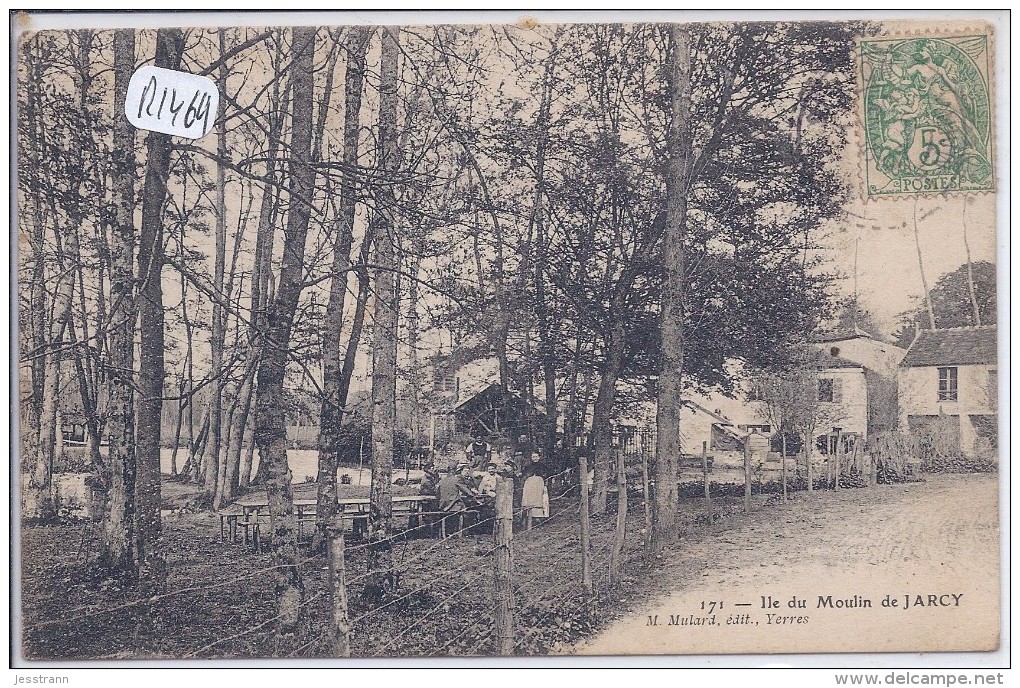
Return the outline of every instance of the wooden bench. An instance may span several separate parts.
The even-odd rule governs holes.
[[[239,530],[243,531],[245,546],[250,544],[258,550],[261,546],[260,537],[260,525],[266,522],[265,510],[268,503],[256,495],[250,495],[240,499],[232,505],[219,511],[221,539],[236,541]],[[342,498],[337,500],[338,514],[344,523],[350,523],[354,538],[364,538],[368,528],[370,500],[366,497]],[[439,513],[428,509],[436,500],[431,496],[406,495],[393,498],[392,516],[397,519],[408,518],[408,530],[425,517]],[[309,497],[293,500],[297,519],[297,537],[299,542],[310,540],[315,531],[316,515],[316,499]]]
[[[239,530],[243,532],[242,540],[245,547],[251,547],[253,551],[257,552],[261,551],[260,525],[261,521],[259,514],[247,509],[237,509],[232,507],[219,511],[220,521],[220,531],[221,539],[237,543]]]

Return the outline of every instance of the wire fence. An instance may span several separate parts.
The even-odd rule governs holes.
[[[188,550],[188,533],[175,531],[171,522],[166,527],[179,559],[166,577],[140,593],[142,586],[126,584],[118,591],[92,585],[95,596],[44,619],[38,597],[26,607],[23,621],[26,655],[90,657],[167,656],[194,658],[275,656],[301,658],[334,656],[337,633],[344,633],[351,656],[489,655],[508,651],[497,632],[511,624],[509,653],[540,654],[566,647],[597,627],[599,610],[611,602],[621,582],[619,570],[648,555],[648,500],[655,493],[648,466],[655,435],[645,434],[618,444],[618,450],[593,462],[592,473],[603,476],[608,511],[583,522],[580,498],[583,476],[571,468],[549,478],[548,506],[537,518],[529,505],[490,515],[469,517],[444,534],[438,534],[435,522],[413,521],[379,540],[354,541],[343,547],[343,625],[337,626],[338,597],[326,555],[306,550],[300,556],[281,559],[278,552],[253,552],[232,541],[217,541],[215,535]],[[302,623],[281,635],[280,622],[286,613],[278,604],[282,586],[299,580],[297,610]],[[369,568],[370,558],[385,549],[390,562],[384,571]],[[720,498],[706,466],[704,501]],[[682,528],[698,527],[699,514],[691,509]],[[499,542],[500,521],[511,524],[506,542]],[[613,511],[628,508],[631,518],[614,522]],[[592,575],[590,584],[580,576],[586,560]],[[500,569],[500,554],[509,554],[509,569]],[[586,527],[589,552],[581,551]],[[388,583],[381,588],[375,583],[382,574]],[[224,555],[232,558],[230,571],[224,565]],[[49,601],[54,604],[61,591],[55,589]]]

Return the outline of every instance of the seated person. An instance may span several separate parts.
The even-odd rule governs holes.
[[[419,495],[428,496],[437,496],[437,487],[440,480],[440,475],[436,469],[434,463],[430,462],[424,468],[424,475],[419,490]]]
[[[479,478],[471,465],[463,464],[457,469],[458,478],[469,503],[478,495],[478,486]]]
[[[440,511],[461,511],[472,505],[477,494],[473,479],[470,474],[470,466],[466,464],[459,464],[457,468],[441,478],[437,486],[437,494]]]
[[[481,476],[478,488],[480,495],[495,497],[496,493],[497,477],[497,465],[493,462],[489,462],[487,466],[487,470],[485,474]]]

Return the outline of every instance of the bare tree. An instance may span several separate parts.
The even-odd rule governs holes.
[[[140,348],[137,415],[135,440],[137,444],[137,521],[136,532],[139,563],[145,563],[153,553],[148,547],[161,528],[160,510],[161,494],[160,472],[161,426],[165,373],[164,309],[161,272],[164,262],[163,235],[163,207],[166,200],[172,143],[169,135],[150,131],[146,139],[146,153],[145,183],[142,200],[140,238],[138,257],[138,304]],[[179,68],[185,41],[183,32],[179,29],[161,29],[157,32],[155,66],[173,70]]]
[[[660,545],[677,537],[677,469],[681,451],[679,426],[684,354],[683,320],[684,316],[684,239],[687,216],[687,191],[690,169],[691,50],[688,30],[678,23],[669,27],[670,46],[669,75],[671,102],[671,116],[667,139],[668,171],[666,178],[666,224],[662,249],[666,275],[661,305],[661,371],[658,381],[656,453],[654,467],[655,481],[653,542]]]
[[[316,517],[317,531],[321,537],[336,511],[337,505],[336,475],[338,464],[338,444],[349,381],[346,389],[342,382],[342,360],[340,356],[340,337],[347,291],[356,207],[355,178],[347,171],[341,189],[339,223],[335,240],[329,297],[323,323],[323,396],[320,409],[318,449],[318,483]],[[356,167],[358,161],[361,107],[367,49],[373,30],[368,27],[350,27],[345,44],[346,53],[343,161],[348,168]],[[359,340],[352,339],[348,345],[356,350]]]
[[[265,471],[271,523],[270,540],[279,564],[274,575],[279,602],[280,630],[282,634],[294,634],[299,620],[303,587],[298,566],[297,532],[290,472],[288,467],[283,384],[285,380],[291,334],[304,278],[304,253],[312,206],[315,172],[310,162],[313,100],[313,64],[316,30],[312,27],[295,27],[293,31],[293,108],[289,184],[290,206],[284,240],[282,265],[276,295],[267,319],[268,325],[263,356],[258,369],[258,390],[254,436]]]
[[[206,491],[214,497],[214,506],[219,509],[222,505],[222,493],[219,487],[222,470],[226,463],[222,454],[223,388],[224,384],[223,361],[226,338],[226,313],[219,299],[213,300],[211,312],[210,361],[210,375],[213,379],[209,404],[210,421],[209,438],[205,448],[201,481]],[[226,169],[228,153],[226,119],[228,109],[224,106],[216,123],[217,158],[216,163],[213,282],[213,289],[219,294],[224,294],[224,287],[226,260]],[[221,61],[217,76],[217,87],[222,94],[227,92],[228,65]],[[221,57],[226,51],[225,29],[219,28],[217,35]]]
[[[373,583],[377,589],[383,589],[385,576],[393,566],[390,540],[392,505],[392,474],[396,412],[396,400],[398,292],[395,275],[399,265],[396,254],[395,229],[395,200],[391,185],[385,184],[376,190],[377,205],[374,218],[375,259],[378,266],[375,279],[375,299],[372,383],[372,473],[368,538],[373,544],[369,551],[368,569],[377,573]],[[378,169],[385,174],[394,172],[397,158],[397,76],[400,45],[398,27],[383,28],[380,70],[378,136],[379,148]]]
[[[110,285],[111,319],[109,339],[110,356],[108,417],[106,427],[109,446],[107,460],[108,473],[97,487],[105,492],[100,564],[111,570],[133,571],[135,556],[135,498],[136,464],[134,381],[134,342],[136,313],[135,290],[135,180],[134,129],[125,117],[114,117],[113,195],[116,211],[111,244],[112,266]],[[135,66],[135,34],[132,28],[114,32],[114,112],[125,101],[129,82]]]

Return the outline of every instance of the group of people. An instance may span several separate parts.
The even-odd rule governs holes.
[[[499,473],[515,478],[516,485],[520,485],[519,500],[520,506],[531,518],[548,516],[548,494],[545,483],[549,471],[539,452],[532,452],[529,460],[525,461],[520,451],[510,459],[502,462],[494,460],[491,446],[483,440],[477,438],[466,446],[464,460],[445,473],[441,473],[432,461],[424,467],[424,475],[419,493],[436,497],[439,512],[454,513],[471,510],[479,512],[479,521],[486,521],[493,514]]]

